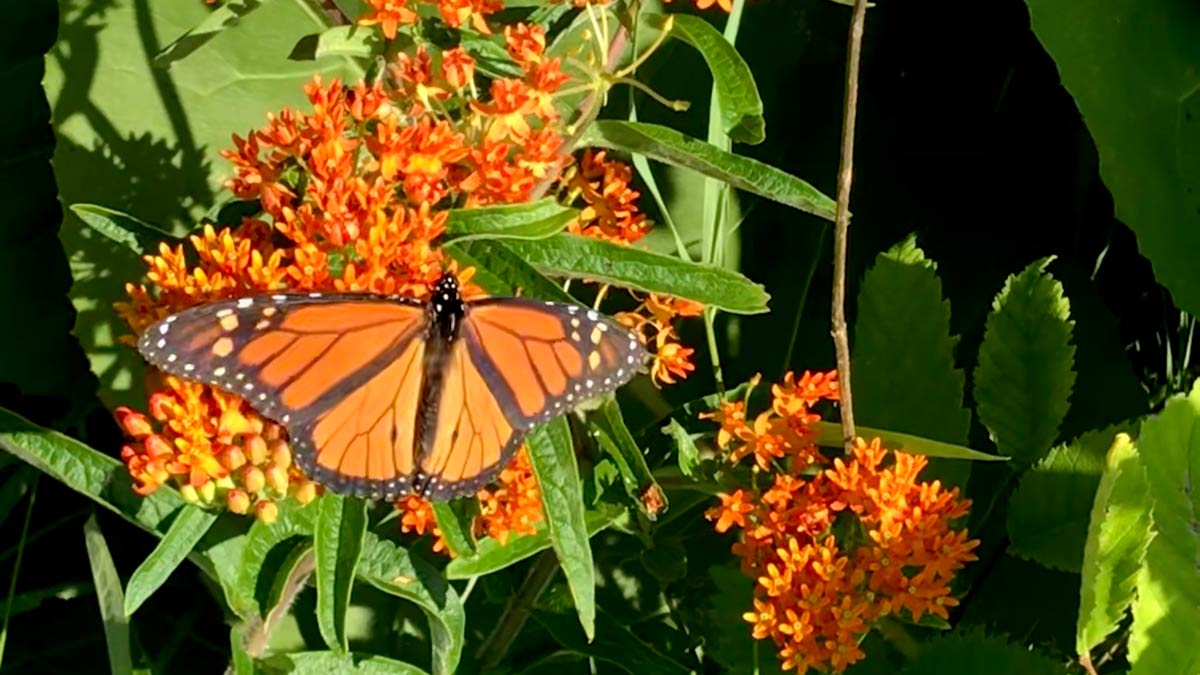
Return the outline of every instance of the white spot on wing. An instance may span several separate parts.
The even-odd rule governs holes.
[[[160,324],[159,330],[160,334],[165,335],[166,335],[169,329],[169,325],[165,323],[161,325]]]
[[[589,310],[587,313],[587,318],[592,321],[598,321],[599,315],[593,310]]]
[[[254,302],[253,298],[246,297],[238,300],[237,303],[237,307],[242,309],[250,307]]]
[[[226,371],[226,368],[222,366],[217,368],[213,371],[213,375],[219,377],[224,375]]]

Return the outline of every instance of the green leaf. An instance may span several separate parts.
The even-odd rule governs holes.
[[[351,24],[332,27],[320,33],[307,36],[298,41],[288,58],[295,61],[310,61],[331,56],[339,56],[364,59],[372,57],[382,52],[383,44],[380,32],[374,27],[360,26]]]
[[[899,449],[911,454],[919,454],[929,457],[979,461],[1008,461],[1008,457],[993,455],[977,451],[966,447],[893,431],[855,425],[857,436],[865,439],[880,438],[885,447]],[[821,421],[810,425],[818,434],[816,442],[819,446],[834,448],[844,447],[841,424]]]
[[[541,239],[562,231],[565,226],[577,217],[578,211],[560,204],[554,199],[548,197],[532,203],[453,209],[449,211],[445,235],[445,241],[468,241],[472,239]]]
[[[449,550],[453,553],[455,558],[474,555],[477,549],[477,545],[472,528],[475,513],[477,509],[478,503],[475,499],[460,499],[447,502],[433,502],[432,507],[438,528]]]
[[[953,634],[938,638],[923,644],[919,654],[901,673],[905,675],[946,675],[950,673],[968,673],[975,675],[1062,675],[1064,669],[1055,659],[1023,646],[1011,643],[1002,637],[984,635],[981,631],[962,634]]]
[[[654,520],[668,508],[665,495],[655,479],[647,463],[643,452],[628,429],[614,395],[610,394],[600,408],[589,416],[589,420],[602,445],[613,458],[621,471],[630,497],[647,518]],[[649,511],[642,496],[655,490],[662,498],[662,507],[655,511]]]
[[[432,646],[433,675],[449,675],[456,672],[464,643],[465,613],[458,595],[429,564],[410,556],[406,551],[368,531],[364,540],[363,550],[357,576],[383,592],[415,602],[428,617]]]
[[[579,142],[580,147],[601,147],[635,153],[671,165],[693,170],[699,173],[722,181],[734,187],[792,207],[831,221],[834,217],[835,201],[804,181],[776,168],[753,159],[730,153],[708,143],[685,135],[668,127],[645,123],[610,120],[598,120],[585,129]]]
[[[975,375],[975,397],[980,419],[990,432],[999,452],[1027,464],[1034,463],[1046,454],[1058,436],[1059,426],[1066,414],[1075,377],[1073,368],[1075,348],[1071,343],[1073,323],[1069,318],[1070,308],[1061,284],[1044,270],[1054,258],[1048,257],[1035,262],[1020,273],[1009,277],[993,304],[993,310],[988,317]]]
[[[544,300],[573,303],[574,299],[559,286],[547,278],[514,253],[499,242],[485,241],[469,241],[446,245],[447,252],[464,266],[476,266],[476,276],[471,280],[492,295],[512,295],[518,292],[522,295]]]
[[[1036,465],[1024,473],[1009,502],[1007,517],[1007,528],[1011,541],[1010,552],[1054,569],[1077,573],[1081,571],[1085,543],[1095,495],[1105,466],[1105,454],[1118,432],[1131,431],[1131,427],[1121,426],[1090,432],[1067,444],[1057,446]]]
[[[362,550],[367,524],[366,503],[361,499],[328,493],[320,498],[315,534],[317,605],[317,618],[321,635],[331,650],[348,652],[348,645],[345,624],[355,572]]]
[[[123,212],[92,204],[73,204],[70,208],[84,223],[96,231],[139,255],[157,251],[157,243],[165,241],[169,243],[178,240],[172,234]]]
[[[661,429],[662,433],[672,439],[672,443],[675,448],[680,471],[687,477],[694,477],[700,461],[698,448],[688,431],[676,419],[670,419],[667,425]]]
[[[544,512],[551,541],[564,572],[583,629],[589,640],[595,635],[595,571],[585,516],[582,487],[570,431],[564,418],[560,417],[536,428],[527,438],[527,446],[541,492]]]
[[[647,292],[660,293],[691,300],[737,314],[752,314],[766,312],[769,296],[761,285],[752,282],[739,273],[719,267],[689,262],[672,257],[575,234],[562,233],[535,241],[508,241],[503,244],[534,267],[546,273],[569,278],[583,278]]]
[[[670,675],[691,673],[691,669],[675,661],[638,637],[627,625],[601,609],[597,616],[595,635],[583,635],[573,624],[557,613],[540,611],[533,614],[533,618],[560,644],[575,652],[616,665],[627,672],[638,675]]]
[[[150,597],[167,579],[172,572],[179,566],[216,521],[218,515],[190,505],[182,507],[160,542],[147,558],[141,563],[130,578],[125,590],[124,609],[126,616],[132,616],[144,601]]]
[[[1200,510],[1200,388],[1195,386],[1189,396],[1170,399],[1160,414],[1144,420],[1137,442],[1138,453],[1146,474],[1147,493],[1153,498],[1152,524],[1155,531],[1137,578],[1137,598],[1133,605],[1133,620],[1128,645],[1128,658],[1135,674],[1190,673],[1200,669],[1200,654],[1194,648],[1194,638],[1200,631],[1200,534],[1196,526]]]
[[[504,545],[490,536],[479,541],[477,552],[473,555],[454,558],[444,569],[448,579],[465,579],[488,574],[504,569],[552,546],[548,525],[543,521],[537,524],[535,534],[510,537]],[[626,511],[617,505],[602,503],[595,509],[588,509],[585,513],[585,524],[589,538],[611,526]]]
[[[280,504],[278,520],[268,525],[257,519],[250,527],[238,567],[238,573],[232,589],[231,608],[241,619],[248,619],[256,615],[260,615],[265,608],[260,608],[256,593],[260,576],[269,571],[263,569],[267,556],[275,546],[292,537],[313,535],[318,516],[319,502],[315,501],[302,507],[287,503]]]
[[[168,45],[153,58],[153,66],[160,68],[168,68],[175,62],[184,58],[205,45],[222,31],[237,25],[243,17],[258,9],[262,5],[271,0],[229,0],[208,14],[205,19]]]
[[[1151,261],[1156,279],[1170,290],[1173,302],[1192,315],[1200,315],[1200,277],[1195,273],[1194,252],[1200,248],[1200,134],[1200,40],[1195,39],[1200,21],[1200,6],[1190,0],[1108,0],[1100,4],[1082,1],[1027,0],[1033,31],[1055,61],[1063,85],[1073,97],[1099,154],[1099,173],[1113,197],[1116,218],[1135,230],[1139,251]]]
[[[235,623],[230,630],[231,667],[232,665],[233,675],[255,675],[256,671],[252,657],[245,651],[244,627],[241,623]]]
[[[129,622],[124,610],[124,601],[121,583],[106,542],[93,514],[85,523],[84,530],[86,546],[104,630],[111,672],[115,675],[124,675],[132,672],[132,661],[130,646]]]
[[[755,580],[741,572],[736,565],[716,565],[708,569],[705,590],[710,590],[706,597],[706,604],[698,632],[705,645],[705,655],[724,668],[726,672],[737,672],[748,664],[757,663],[759,675],[784,675],[773,647],[764,645],[758,640],[753,639],[751,626],[742,619],[742,614],[752,609]]]
[[[341,654],[326,651],[322,652],[301,652],[274,655],[259,662],[259,671],[265,675],[287,674],[296,675],[426,675],[426,671],[410,664],[381,656],[364,654]]]
[[[958,338],[951,335],[949,302],[944,299],[936,265],[917,245],[914,234],[877,256],[874,266],[867,272],[858,295],[852,370],[855,419],[875,426],[960,445],[967,443],[971,419],[970,411],[963,407],[965,373],[955,367],[955,350]],[[929,470],[947,483],[965,488],[970,463],[931,465]]]
[[[750,144],[758,144],[765,140],[765,121],[763,117],[763,105],[751,70],[731,43],[709,23],[701,17],[683,14],[653,14],[648,17],[651,25],[660,30],[666,29],[668,22],[673,23],[671,34],[696,48],[704,58],[713,76],[724,131],[733,141]]]
[[[514,62],[502,42],[502,36],[484,36],[477,34],[464,32],[460,44],[475,61],[476,69],[480,72],[492,78],[513,77],[521,77],[523,73],[521,67]]]
[[[1136,448],[1126,434],[1117,437],[1107,455],[1105,468],[1096,493],[1083,556],[1081,594],[1076,636],[1076,652],[1082,656],[1097,647],[1118,627],[1134,597],[1136,580],[1151,538],[1151,501],[1145,474]]]

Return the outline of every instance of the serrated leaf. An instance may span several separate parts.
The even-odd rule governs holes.
[[[723,131],[735,142],[757,144],[765,140],[765,121],[763,117],[763,105],[751,70],[731,43],[709,23],[701,17],[683,14],[653,14],[648,17],[651,25],[660,30],[666,29],[668,21],[674,24],[671,34],[696,48],[704,58],[713,77],[720,109]]]
[[[1145,470],[1148,492],[1154,500],[1152,519],[1155,534],[1149,545],[1137,579],[1137,598],[1133,605],[1133,623],[1130,631],[1128,657],[1134,675],[1198,672],[1200,655],[1195,649],[1195,637],[1200,630],[1200,533],[1195,524],[1200,518],[1200,385],[1187,396],[1176,397],[1168,402],[1161,413],[1144,420],[1137,442],[1138,454]]]
[[[625,625],[601,609],[597,618],[595,637],[581,634],[574,626],[557,613],[545,612],[535,612],[532,617],[560,644],[576,652],[588,655],[592,658],[614,664],[629,673],[637,675],[666,675],[691,673],[691,669],[675,661],[638,637]]]
[[[307,36],[298,41],[288,58],[295,61],[310,61],[331,56],[340,56],[354,58],[370,58],[382,52],[383,44],[380,32],[373,27],[353,25],[333,26],[320,33]]]
[[[1076,635],[1076,650],[1079,655],[1087,654],[1099,645],[1118,627],[1134,597],[1136,579],[1150,541],[1151,502],[1144,470],[1140,462],[1137,450],[1127,434],[1118,435],[1107,455],[1105,469],[1096,492],[1083,557],[1080,607]]]
[[[367,525],[366,503],[361,499],[328,493],[318,500],[318,510],[314,542],[316,555],[317,619],[322,637],[331,650],[344,652],[349,649],[345,623],[356,569],[361,553]]]
[[[158,242],[174,242],[177,238],[165,230],[123,212],[92,204],[73,204],[70,208],[84,223],[96,231],[139,255],[156,251]]]
[[[856,425],[856,432],[858,436],[865,439],[880,438],[884,447],[901,450],[911,454],[918,454],[930,457],[977,461],[1008,461],[1008,457],[993,455],[977,451],[966,447],[884,429]],[[844,447],[841,427],[839,423],[821,421],[808,425],[817,433],[816,444],[822,447],[839,448]]]
[[[319,652],[314,651],[273,655],[258,662],[258,670],[265,675],[428,675],[423,669],[407,663],[381,656],[365,654],[340,654],[328,651]]]
[[[630,497],[647,518],[654,520],[668,507],[664,494],[661,506],[657,511],[650,511],[642,497],[647,491],[654,490],[661,495],[662,491],[647,464],[643,451],[634,439],[625,422],[623,416],[614,396],[610,394],[602,405],[588,418],[595,434],[602,440],[601,444],[617,463]]]
[[[1056,446],[1048,455],[1023,475],[1009,502],[1007,518],[1007,527],[1011,542],[1011,552],[1051,568],[1076,573],[1080,572],[1093,504],[1105,465],[1105,454],[1119,432],[1132,430],[1132,426],[1123,425],[1087,433],[1068,444]]]
[[[477,549],[477,544],[472,529],[473,516],[477,509],[478,502],[473,499],[462,499],[446,502],[433,502],[432,506],[437,526],[448,548],[453,554],[456,559],[461,557],[474,555]]]
[[[988,428],[1000,452],[1026,464],[1034,463],[1046,454],[1057,438],[1059,426],[1066,414],[1075,377],[1070,308],[1061,284],[1045,271],[1053,256],[1033,263],[1020,273],[1010,276],[995,300],[987,321],[974,379],[974,393],[981,422]]]
[[[527,438],[527,447],[541,493],[544,513],[551,542],[562,568],[573,598],[580,623],[589,640],[595,635],[595,571],[585,515],[582,486],[570,431],[564,418],[560,417],[536,428]]]
[[[132,616],[144,601],[150,597],[167,579],[172,572],[179,566],[217,520],[217,514],[190,505],[182,507],[160,542],[147,558],[139,566],[130,578],[125,590],[124,609],[126,616]]]
[[[231,608],[243,620],[262,613],[256,594],[260,575],[267,572],[263,566],[271,549],[285,540],[295,536],[311,536],[315,529],[320,503],[315,501],[302,507],[285,503],[280,505],[278,519],[270,526],[256,519],[249,529],[239,564],[238,573],[232,589]]]
[[[403,548],[368,531],[364,540],[363,550],[357,573],[359,578],[386,593],[407,599],[417,604],[428,617],[432,647],[432,670],[435,675],[451,675],[457,671],[464,641],[465,613],[458,595],[428,563],[412,557]]]
[[[128,618],[124,611],[124,601],[120,578],[116,570],[107,544],[93,514],[86,522],[84,528],[86,547],[104,629],[107,650],[111,672],[115,675],[126,675],[132,672],[132,658],[130,650],[130,635]]]
[[[699,173],[722,181],[738,189],[746,191],[832,221],[835,202],[806,182],[770,165],[728,152],[708,143],[685,135],[668,127],[646,123],[611,120],[598,120],[586,128],[579,142],[580,147],[601,147],[639,154],[670,165],[693,170]]]
[[[564,227],[578,216],[578,210],[559,204],[554,198],[545,198],[536,202],[520,204],[509,204],[472,208],[450,209],[446,225],[445,240],[461,242],[473,239],[541,239],[562,231]]]
[[[541,551],[551,547],[551,542],[548,525],[543,521],[538,523],[535,533],[511,538],[503,545],[493,538],[483,538],[478,543],[478,550],[474,555],[454,558],[444,569],[448,579],[466,579],[496,572],[528,558]],[[601,503],[597,509],[588,509],[585,513],[585,524],[589,538],[611,526],[626,511],[615,505]]]
[[[677,461],[680,470],[686,477],[693,477],[700,462],[698,449],[690,434],[676,419],[670,419],[667,425],[661,429],[661,432],[672,440],[672,444],[676,451]]]
[[[918,656],[902,671],[903,675],[946,675],[950,673],[969,673],[973,675],[1063,675],[1064,669],[1057,661],[1048,656],[1022,646],[1011,643],[1002,637],[985,635],[981,631],[962,634],[953,634],[938,638],[923,644]]]
[[[535,268],[546,273],[569,278],[584,278],[646,292],[660,293],[694,301],[732,313],[751,314],[766,312],[769,296],[762,287],[737,272],[714,266],[688,262],[680,259],[580,235],[562,233],[535,241],[505,241],[504,245]]]
[[[856,420],[875,426],[960,445],[966,444],[972,415],[963,405],[965,374],[955,367],[955,348],[959,338],[951,335],[949,302],[944,299],[936,266],[917,245],[915,234],[877,256],[874,266],[865,274],[858,297],[852,368],[853,388]],[[964,488],[971,465],[964,463],[944,463],[929,468],[946,482]]]

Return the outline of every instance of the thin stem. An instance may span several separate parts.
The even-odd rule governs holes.
[[[2,626],[0,626],[0,663],[3,663],[3,656],[6,643],[13,602],[16,592],[18,576],[21,566],[25,544],[31,520],[39,482],[39,476],[35,475],[30,493],[25,516],[22,527],[20,538],[17,547],[16,557],[10,582],[5,606]]]
[[[671,100],[664,97],[643,83],[635,79],[631,78],[622,77],[613,80],[612,84],[626,84],[645,93],[661,105],[671,110],[678,112],[687,111],[690,107],[690,102],[683,100]]]
[[[846,275],[849,217],[849,202],[852,183],[855,128],[858,96],[858,85],[867,0],[855,0],[848,38],[846,82],[838,189],[835,216],[834,265],[831,332],[836,348],[843,437],[847,452],[851,450],[856,436],[851,389],[850,355],[845,315]]]
[[[710,353],[713,369],[714,380],[718,391],[723,398],[725,391],[722,366],[719,358],[714,326],[716,310],[712,308],[706,308],[704,315],[705,327],[708,346]]]
[[[538,557],[524,582],[513,597],[509,601],[499,622],[491,634],[485,639],[478,652],[478,657],[481,661],[480,670],[486,672],[495,666],[507,651],[527,620],[537,600],[548,587],[559,568],[558,559],[552,551],[545,551]]]

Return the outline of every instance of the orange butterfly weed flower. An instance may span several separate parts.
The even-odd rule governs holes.
[[[707,10],[715,5],[720,7],[724,11],[728,13],[732,12],[732,0],[692,0],[697,8],[700,10]],[[673,2],[673,0],[666,0],[667,4]]]
[[[944,490],[938,481],[923,482],[917,477],[928,461],[921,456],[883,449],[879,439],[857,439],[851,456],[830,461],[814,451],[805,460],[820,469],[808,479],[778,471],[765,490],[741,489],[718,495],[720,502],[706,512],[717,533],[738,532],[732,551],[740,558],[742,571],[756,580],[752,610],[744,614],[754,637],[775,642],[783,670],[841,672],[865,656],[858,644],[874,622],[892,614],[914,622],[929,614],[945,619],[956,602],[948,587],[956,572],[976,557],[973,551],[979,543],[953,524],[967,514],[971,501],[959,498],[958,489]],[[733,462],[753,453],[760,468],[776,468],[779,456],[764,447],[793,424],[809,425],[820,419],[808,409],[819,400],[837,400],[836,372],[786,376],[783,383],[772,388],[772,407],[747,423],[744,400],[727,402],[718,411],[701,416],[722,424],[717,443]],[[834,527],[851,518],[859,527]]]

